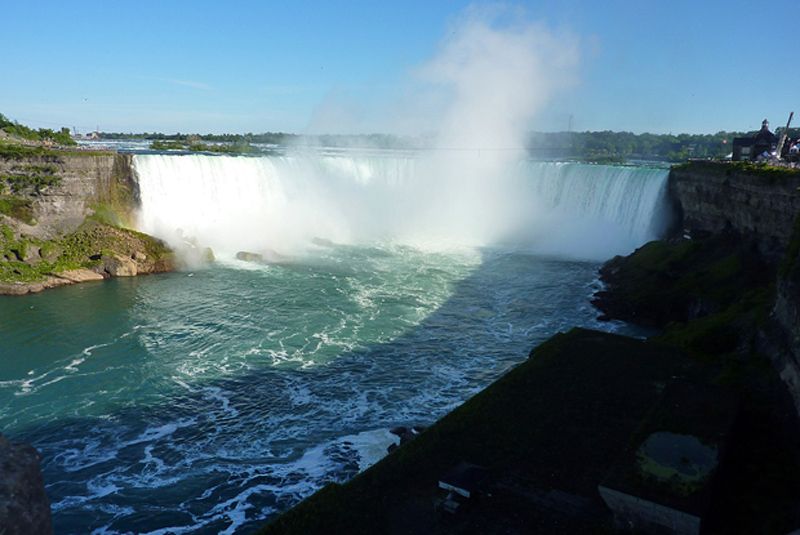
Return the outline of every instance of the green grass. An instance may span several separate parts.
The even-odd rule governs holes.
[[[115,255],[130,256],[134,250],[145,252],[150,263],[171,262],[172,252],[163,242],[145,234],[131,230],[115,227],[93,219],[87,219],[77,231],[55,240],[42,240],[26,237],[16,237],[10,227],[3,225],[0,237],[0,258],[8,258],[6,262],[0,261],[0,282],[31,282],[43,280],[49,275],[69,270],[81,268],[91,269],[100,264],[98,258],[104,255],[111,256]],[[37,248],[40,259],[35,263],[22,262],[31,248]]]
[[[701,173],[706,175],[725,176],[730,176],[735,173],[757,176],[771,183],[775,181],[796,178],[800,178],[800,169],[755,162],[745,161],[713,161],[695,160],[672,166],[673,170],[693,172]]]

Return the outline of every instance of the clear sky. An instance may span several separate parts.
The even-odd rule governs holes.
[[[0,113],[35,127],[75,126],[80,130],[128,131],[235,132],[287,131],[301,133],[312,130],[321,110],[333,101],[342,104],[343,113],[367,114],[396,100],[417,69],[435,55],[454,22],[473,2],[445,0],[279,2],[163,1],[73,2],[0,0]],[[512,2],[516,15],[541,24],[579,51],[574,83],[551,99],[530,125],[533,130],[566,130],[572,117],[572,129],[707,133],[726,130],[757,129],[765,116],[776,126],[785,123],[789,111],[800,111],[800,71],[797,66],[799,6],[784,2],[769,4],[739,1],[569,1]],[[380,122],[361,121],[349,129],[379,128]]]

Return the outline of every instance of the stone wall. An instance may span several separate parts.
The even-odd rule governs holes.
[[[696,535],[700,533],[701,525],[701,518],[695,515],[647,500],[600,485],[598,489],[601,496],[609,508],[614,514],[615,525],[619,531],[638,533],[665,533],[685,535]]]

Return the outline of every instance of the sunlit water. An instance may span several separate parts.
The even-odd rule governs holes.
[[[327,482],[345,480],[382,456],[393,438],[386,429],[399,424],[429,424],[525,358],[532,347],[555,332],[577,325],[605,328],[616,326],[598,323],[587,299],[594,287],[597,265],[500,251],[468,251],[434,254],[401,247],[338,247],[322,248],[293,264],[283,266],[219,265],[203,270],[78,285],[23,298],[0,298],[0,429],[12,439],[32,442],[42,453],[44,475],[58,533],[114,532],[209,533],[245,530],[298,502]]]

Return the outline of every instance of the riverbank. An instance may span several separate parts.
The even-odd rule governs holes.
[[[107,224],[90,217],[74,232],[49,240],[43,240],[14,233],[8,225],[0,226],[0,295],[23,295],[61,286],[110,278],[167,272],[175,269],[175,261],[173,253],[163,242],[145,234]]]

